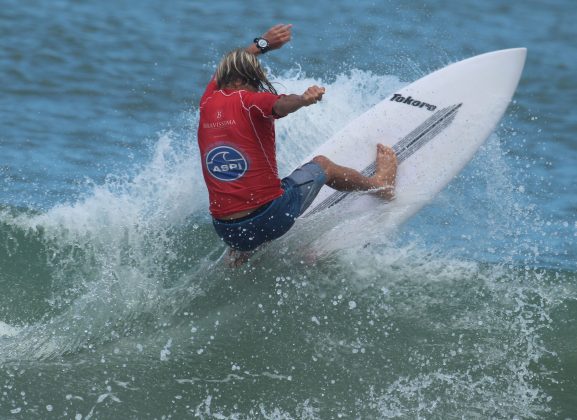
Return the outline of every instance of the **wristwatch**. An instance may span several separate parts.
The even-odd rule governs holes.
[[[258,37],[254,39],[254,42],[257,47],[261,52],[263,54],[270,50],[270,46],[269,43],[266,39],[259,37]]]

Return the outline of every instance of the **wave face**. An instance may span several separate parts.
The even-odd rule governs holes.
[[[0,233],[3,293],[0,332],[0,361],[5,381],[14,389],[26,389],[26,402],[46,401],[46,387],[50,381],[55,405],[84,414],[131,413],[220,416],[315,416],[360,415],[364,417],[442,416],[455,411],[475,416],[539,416],[550,412],[549,401],[554,371],[545,367],[559,362],[550,340],[559,330],[558,321],[576,308],[570,306],[576,296],[574,271],[555,268],[555,257],[543,243],[551,228],[520,192],[498,136],[493,136],[465,172],[433,203],[392,236],[380,237],[377,213],[357,216],[358,234],[347,236],[347,249],[325,255],[314,248],[325,234],[352,223],[329,211],[324,219],[300,223],[285,237],[264,249],[253,264],[234,272],[217,262],[225,249],[212,230],[194,136],[197,114],[194,110],[184,117],[183,127],[160,134],[150,159],[133,177],[111,177],[76,202],[37,212],[4,208]],[[345,123],[339,116],[357,114],[402,84],[397,78],[355,70],[329,81],[311,79],[294,72],[276,79],[289,91],[298,91],[313,83],[327,85],[327,101],[321,106],[278,123],[280,171],[286,173]]]
[[[433,69],[473,54],[511,46],[529,46],[529,60],[518,93],[503,122],[463,172],[435,200],[395,232],[385,236],[379,230],[386,207],[361,215],[344,216],[330,208],[323,217],[300,220],[286,236],[264,248],[249,266],[230,271],[220,261],[226,248],[213,232],[196,143],[197,102],[216,57],[230,46],[230,38],[247,39],[238,17],[257,32],[263,21],[243,6],[173,1],[170,8],[149,4],[82,5],[64,1],[32,9],[10,0],[0,13],[7,34],[0,37],[2,73],[0,160],[0,418],[290,418],[566,418],[577,412],[574,395],[577,373],[574,362],[577,312],[577,228],[574,193],[574,117],[565,109],[576,84],[559,46],[573,48],[574,26],[566,16],[572,4],[558,7],[490,2],[477,5],[440,4],[419,7],[390,0],[384,5],[321,0],[318,9],[295,2],[278,10],[257,0],[256,5],[295,24],[293,43],[281,54],[270,54],[268,72],[281,93],[301,92],[314,83],[327,88],[323,102],[277,122],[279,173],[286,175],[334,133],[384,97]],[[344,245],[327,253],[322,243],[330,237]]]

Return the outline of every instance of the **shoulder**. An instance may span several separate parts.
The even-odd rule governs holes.
[[[205,102],[211,98],[214,93],[218,91],[218,87],[217,85],[216,78],[213,76],[207,86],[201,98],[200,104],[201,108],[205,103]]]
[[[252,110],[259,111],[266,118],[273,116],[273,112],[272,108],[280,96],[272,93],[266,92],[254,92],[246,90],[239,91],[239,92],[244,108],[251,112]]]

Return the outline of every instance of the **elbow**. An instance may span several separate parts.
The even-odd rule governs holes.
[[[283,107],[278,105],[279,101],[278,101],[273,105],[272,110],[272,112],[274,117],[279,118],[285,117],[289,113],[284,110]]]

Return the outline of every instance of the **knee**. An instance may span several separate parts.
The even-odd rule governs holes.
[[[332,182],[333,176],[333,168],[334,164],[333,163],[330,159],[325,156],[321,155],[316,155],[312,160],[312,161],[320,166],[324,172],[326,177],[326,182],[328,183]]]
[[[316,163],[320,166],[326,171],[328,168],[331,162],[326,156],[321,155],[317,155],[311,160]]]

